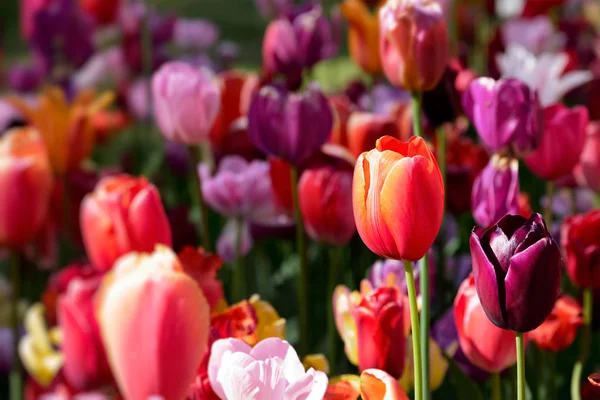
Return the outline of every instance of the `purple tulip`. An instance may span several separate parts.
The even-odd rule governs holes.
[[[517,214],[519,211],[519,193],[518,160],[494,155],[490,160],[488,164],[474,181],[471,201],[474,218],[478,225],[485,228],[489,227],[506,214]]]
[[[207,141],[209,133],[220,107],[220,90],[217,82],[212,73],[205,68],[199,69],[182,62],[171,62],[164,65],[153,75],[152,82],[153,101],[155,118],[162,133],[169,140],[190,145]]]
[[[313,155],[326,143],[330,136],[333,123],[333,116],[326,97],[319,90],[312,86],[303,93],[299,94],[290,92],[279,86],[268,85],[253,95],[248,116],[248,133],[251,140],[257,148],[267,154],[280,157],[294,165],[298,165]]]
[[[498,327],[519,332],[528,332],[538,327],[549,315],[559,294],[560,288],[562,261],[559,246],[551,237],[540,214],[533,214],[529,219],[516,215],[506,215],[495,225],[487,230],[475,227],[470,238],[470,245],[475,283],[482,307],[490,320]]]
[[[533,91],[524,83],[516,79],[505,79],[497,81],[491,78],[483,78],[474,79],[463,94],[462,101],[465,111],[475,126],[479,135],[487,147],[496,152],[508,146],[512,147],[518,154],[528,153],[536,147],[541,138],[543,119],[537,93]]]
[[[387,259],[385,260],[379,260],[374,263],[370,269],[368,275],[368,279],[374,290],[383,286],[394,286],[399,288],[404,294],[408,293],[406,282],[406,278],[404,266],[404,262],[397,260]],[[434,298],[435,266],[435,259],[432,252],[430,252],[429,262],[430,292]],[[413,265],[416,286],[417,296],[420,292],[420,285],[419,287],[421,269],[420,264],[420,260]]]
[[[287,13],[291,9],[293,1],[291,0],[254,0],[256,7],[261,15],[264,17],[275,17],[283,15]]]
[[[223,261],[230,263],[235,261],[237,254],[237,248],[238,222],[234,219],[230,219],[223,228],[217,242],[217,252]],[[253,240],[250,229],[250,225],[244,220],[242,223],[242,230],[240,252],[239,256],[242,257],[246,256],[251,250],[253,246]]]
[[[7,81],[11,89],[22,93],[26,93],[35,91],[43,81],[45,75],[41,68],[37,66],[31,66],[20,64],[12,66],[8,72]]]
[[[208,167],[204,165],[199,165],[198,170],[202,180],[202,193],[207,204],[221,214],[229,217],[246,218],[250,220],[260,220],[273,214],[273,202],[269,200],[273,194],[272,189],[268,162],[257,160],[250,162],[239,156],[232,155],[223,158],[215,175],[211,177]]]
[[[220,34],[219,29],[216,25],[209,21],[204,19],[178,19],[175,23],[173,29],[173,40],[177,46],[184,48],[203,49],[213,46],[219,38]]]

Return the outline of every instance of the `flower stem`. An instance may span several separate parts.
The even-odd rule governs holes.
[[[235,256],[232,274],[232,297],[233,301],[240,301],[246,297],[246,279],[242,254],[242,239],[244,227],[244,220],[241,218],[237,218],[235,222],[236,223],[235,230],[236,228],[235,245]]]
[[[421,311],[420,341],[421,345],[420,349],[422,362],[422,391],[424,400],[429,400],[430,396],[429,383],[429,302],[429,287],[428,256],[427,252],[421,261],[420,284],[420,290],[422,302]],[[422,112],[422,92],[412,92],[411,101],[413,122],[413,132],[415,136],[423,137]]]
[[[571,383],[571,400],[581,400],[581,392],[580,388],[582,371],[589,352],[590,340],[590,335],[593,301],[593,293],[591,288],[584,288],[583,293],[583,324],[581,337],[579,357],[573,369]]]
[[[299,256],[300,266],[300,271],[298,279],[298,313],[300,333],[300,354],[307,355],[308,344],[308,269],[305,239],[303,222],[299,203],[298,184],[298,170],[296,166],[291,166],[291,180],[294,211],[294,215],[296,224],[296,231],[297,251]]]
[[[525,393],[526,382],[525,379],[525,361],[524,340],[524,336],[522,332],[516,332],[516,340],[517,362],[517,400],[526,400]]]
[[[329,308],[328,311],[328,326],[329,348],[329,361],[331,369],[335,368],[337,361],[337,353],[338,337],[335,324],[335,319],[332,300],[336,285],[338,284],[341,259],[343,248],[336,246],[329,247],[329,273],[328,292],[327,303]]]
[[[199,229],[202,235],[202,243],[205,250],[211,253],[212,247],[209,227],[208,214],[208,209],[202,194],[202,182],[201,175],[198,173],[197,168],[200,162],[200,159],[197,148],[193,146],[188,146],[188,150],[191,162],[191,169],[192,167],[191,175],[194,186],[191,195],[192,201],[196,200],[198,203],[201,215],[201,220]]]
[[[551,181],[546,181],[546,195],[547,203],[544,209],[544,213],[543,217],[549,228],[551,224],[553,216],[553,210],[552,206],[554,194],[555,184]]]
[[[491,374],[492,400],[501,400],[501,383],[500,374],[497,372]]]
[[[415,400],[422,400],[423,387],[422,383],[421,342],[421,338],[419,324],[419,319],[416,295],[415,281],[414,276],[412,263],[408,261],[404,261],[404,265],[406,277],[406,281],[409,299],[412,333],[414,367],[414,384]]]
[[[20,256],[18,252],[12,252],[10,258],[10,268],[12,285],[11,306],[12,343],[13,356],[10,374],[10,400],[21,400],[22,384],[21,369],[18,350],[20,322],[18,304],[19,306],[21,279],[21,273]]]

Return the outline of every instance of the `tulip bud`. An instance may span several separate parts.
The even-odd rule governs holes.
[[[579,327],[583,322],[581,305],[573,298],[569,296],[562,296],[557,300],[551,313],[545,321],[536,329],[529,333],[529,337],[536,343],[539,348],[543,350],[556,352],[566,350],[574,341]]]
[[[561,231],[561,243],[565,251],[567,260],[566,265],[566,270],[569,277],[573,283],[580,287],[587,288],[600,288],[600,210],[596,209],[587,213],[568,217],[564,221]]]
[[[169,140],[190,145],[198,144],[208,140],[209,134],[220,107],[220,90],[211,72],[207,69],[199,69],[183,62],[169,62],[161,67],[152,77],[152,85],[154,114],[158,125],[163,135]]]
[[[519,194],[518,161],[514,159],[501,157],[496,154],[490,160],[488,164],[474,181],[471,200],[474,218],[479,226],[487,228],[493,224],[506,214],[519,214]]]
[[[492,324],[486,315],[478,297],[473,274],[472,274],[461,284],[454,302],[454,312],[460,347],[470,362],[482,369],[489,372],[499,372],[515,364],[517,359],[516,351],[515,334],[508,330],[501,329]]]
[[[356,112],[351,114],[348,120],[347,128],[348,148],[356,158],[361,154],[374,148],[378,139],[384,136],[390,136],[396,138],[400,138],[400,133],[395,121],[390,116],[363,112]]]
[[[474,278],[483,309],[494,324],[500,328],[513,330],[517,332],[527,332],[538,327],[551,312],[560,290],[562,261],[559,247],[547,230],[543,218],[538,214],[534,214],[530,219],[515,215],[506,215],[495,225],[487,230],[476,228],[472,232],[470,240]]]
[[[384,73],[392,84],[410,91],[426,91],[435,87],[442,77],[449,55],[449,44],[445,20],[441,7],[437,1],[431,0],[388,0],[379,12],[380,36],[380,52]]]
[[[539,177],[546,180],[554,180],[570,173],[579,161],[585,141],[585,131],[589,121],[588,112],[585,107],[576,107],[571,110],[559,104],[543,109],[544,127],[543,135],[537,149],[528,155],[525,160],[528,167]]]
[[[600,192],[600,122],[591,122],[586,129],[586,137],[583,149],[580,155],[579,163],[576,167],[574,173],[578,184],[590,187],[592,189],[597,192]]]
[[[60,297],[58,305],[58,313],[59,325],[63,334],[63,343],[61,347],[64,357],[64,363],[63,370],[66,378],[71,385],[81,391],[91,390],[112,382],[112,375],[108,363],[98,324],[94,314],[93,297],[100,284],[100,277],[94,277],[87,279],[76,279],[69,284],[68,291]]]
[[[411,261],[415,261],[422,258],[434,242],[440,228],[444,206],[444,188],[440,171],[434,157],[423,139],[419,137],[411,137],[408,142],[402,142],[386,135],[377,141],[376,148],[361,155],[356,164],[353,181],[353,202],[354,216],[359,234],[369,249],[383,258],[401,259]]]
[[[374,75],[381,73],[381,63],[379,51],[379,21],[377,12],[372,13],[364,1],[358,0],[344,0],[340,6],[340,10],[343,16],[349,22],[348,41],[348,46],[350,54],[354,62],[358,65],[367,73]]]
[[[330,136],[333,123],[333,116],[326,97],[316,87],[310,87],[303,93],[299,94],[291,93],[281,87],[273,86],[265,86],[257,93],[253,97],[248,116],[248,133],[255,146],[266,154],[278,156],[294,165],[301,163],[317,152],[322,145],[326,143]]]
[[[106,271],[112,267],[117,258],[132,251],[150,251],[159,243],[171,246],[171,229],[157,189],[144,178],[136,178],[126,174],[102,179],[97,185],[94,191],[85,197],[81,206],[80,221],[82,234],[86,250],[89,258],[95,268],[101,271]]]
[[[44,142],[34,128],[18,128],[5,133],[0,140],[0,158],[2,162],[0,166],[0,216],[0,246],[18,248],[22,247],[29,242],[37,235],[46,219],[53,183],[52,173]]]
[[[110,364],[122,394],[125,398],[133,400],[145,400],[152,396],[160,396],[166,399],[181,399],[185,397],[195,376],[207,346],[209,325],[209,306],[198,284],[184,272],[175,254],[166,247],[158,246],[152,254],[133,253],[119,259],[114,268],[104,279],[97,296],[96,315]]]

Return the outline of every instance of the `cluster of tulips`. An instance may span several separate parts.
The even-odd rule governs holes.
[[[3,83],[10,89],[0,99],[0,261],[7,278],[0,282],[0,363],[9,399],[320,400],[539,399],[598,399],[600,391],[600,339],[594,329],[600,307],[600,41],[600,6],[595,0],[343,0],[330,9],[319,1],[256,0],[256,9],[268,22],[263,38],[260,69],[234,69],[241,49],[233,42],[221,40],[219,28],[208,20],[173,17],[134,0],[20,0],[20,33],[31,49],[32,62],[11,65]],[[341,63],[352,60],[354,78],[332,89],[322,75],[341,73]],[[346,48],[340,40],[343,20],[347,21],[349,59],[337,55]]]

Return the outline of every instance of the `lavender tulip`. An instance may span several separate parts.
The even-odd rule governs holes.
[[[230,219],[223,228],[217,242],[217,252],[223,261],[230,263],[234,262],[236,260],[237,252],[237,236],[238,224],[235,219]],[[242,227],[240,252],[239,256],[242,257],[246,256],[251,250],[253,246],[253,240],[250,229],[250,225],[244,221]]]
[[[559,294],[560,288],[562,261],[559,246],[551,237],[540,214],[535,214],[529,219],[516,215],[506,215],[495,225],[487,230],[475,227],[470,238],[470,247],[472,255],[474,278],[481,304],[489,319],[498,327],[519,332],[528,332],[538,327],[549,315]]]
[[[537,93],[533,91],[524,83],[516,79],[507,79],[496,81],[491,78],[478,78],[472,82],[463,94],[462,101],[465,111],[475,126],[479,135],[487,147],[494,151],[498,151],[510,145],[518,154],[529,152],[536,147],[541,137],[543,121]]]
[[[519,211],[519,195],[518,160],[494,155],[486,166],[475,180],[473,186],[471,202],[473,211],[474,218],[478,225],[486,228],[490,226],[503,216],[507,214],[517,214]]]
[[[280,157],[294,165],[301,163],[317,152],[322,145],[326,143],[330,136],[333,123],[333,116],[326,97],[316,87],[310,87],[302,94],[291,93],[279,86],[271,86],[264,87],[253,96],[248,114],[248,133],[251,140],[257,148],[267,154]]]
[[[383,286],[394,286],[399,288],[404,294],[408,295],[404,266],[404,262],[397,260],[388,259],[384,260],[379,260],[374,263],[370,269],[368,275],[368,281],[374,290]],[[430,251],[429,263],[430,293],[434,292],[435,272],[435,259],[432,252]],[[413,268],[416,285],[417,295],[420,293],[420,286],[421,260],[415,262]],[[432,297],[436,296],[433,293]]]
[[[292,6],[292,0],[254,0],[256,7],[260,13],[264,17],[268,17],[279,16],[285,14]]]
[[[209,133],[220,107],[220,89],[212,73],[206,69],[199,69],[182,62],[171,62],[164,65],[154,75],[152,79],[152,86],[154,105],[154,114],[161,131],[166,138],[173,141],[190,145],[197,144],[207,140]]]
[[[256,160],[249,162],[239,156],[227,156],[220,163],[216,174],[211,177],[207,165],[200,165],[198,169],[202,180],[202,193],[208,205],[221,214],[229,217],[246,218],[252,220],[260,220],[273,214],[273,202],[268,199],[273,196],[268,162]]]
[[[184,48],[199,49],[205,49],[214,45],[217,41],[220,35],[219,29],[216,25],[209,21],[204,19],[178,19],[175,23],[173,29],[173,40],[177,46]]]

